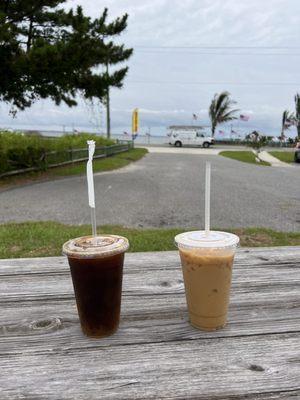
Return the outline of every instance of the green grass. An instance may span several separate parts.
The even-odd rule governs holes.
[[[94,160],[93,165],[93,172],[99,172],[108,171],[116,169],[123,167],[127,165],[132,161],[136,161],[143,157],[148,151],[143,148],[135,148],[123,153],[120,153],[110,157],[99,159]],[[71,166],[60,167],[52,169],[50,172],[52,176],[65,176],[82,174],[86,173],[86,162],[78,163]]]
[[[270,163],[262,161],[257,163],[255,155],[252,151],[223,151],[219,153],[219,154],[225,157],[233,159],[239,161],[243,162],[248,163],[265,166],[270,166]]]
[[[29,222],[20,224],[11,223],[0,225],[0,258],[5,258],[57,256],[61,255],[61,248],[63,243],[68,239],[91,234],[91,228],[89,225],[75,226],[66,225],[54,222]],[[130,252],[147,251],[156,251],[175,250],[174,241],[174,236],[179,233],[185,230],[181,228],[165,229],[142,229],[126,228],[119,226],[105,226],[97,228],[99,233],[107,233],[123,235],[130,240]],[[251,247],[260,246],[273,246],[300,245],[300,233],[277,232],[269,229],[261,228],[246,228],[244,229],[229,229],[228,231],[235,233],[240,237],[242,246],[247,246]]]
[[[273,156],[280,160],[281,161],[288,163],[290,163],[294,162],[294,152],[286,151],[270,151],[269,153]]]
[[[4,188],[22,184],[30,183],[35,181],[56,179],[54,178],[60,177],[84,174],[86,173],[86,161],[81,163],[75,163],[71,165],[53,168],[46,171],[40,171],[28,173],[17,176],[8,177],[0,179],[0,187]],[[93,165],[94,172],[100,172],[114,170],[125,166],[134,161],[136,161],[143,157],[147,152],[147,150],[142,148],[136,148],[123,153],[120,153],[110,157],[94,160]]]

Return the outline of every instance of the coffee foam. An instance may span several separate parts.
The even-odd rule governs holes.
[[[91,236],[86,236],[73,239],[70,240],[63,245],[63,253],[69,257],[80,258],[100,258],[104,257],[111,256],[127,251],[129,247],[129,242],[125,237],[114,235],[99,235],[95,237]]]

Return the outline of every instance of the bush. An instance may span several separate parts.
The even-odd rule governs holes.
[[[247,145],[251,147],[258,153],[260,152],[261,148],[267,145],[269,141],[268,137],[260,134],[259,132],[255,131],[254,131],[245,137],[248,142],[248,144]]]
[[[0,173],[1,173],[5,172],[9,170],[9,167],[7,155],[0,143]]]
[[[85,133],[79,134],[71,134],[65,135],[57,139],[49,139],[51,146],[53,150],[64,150],[72,148],[74,149],[79,148],[87,148],[87,140],[95,140],[97,146],[107,146],[116,143],[112,140],[111,140],[91,134]]]
[[[8,163],[11,165],[12,169],[21,169],[35,167],[42,167],[45,156],[45,151],[43,148],[39,147],[28,146],[27,148],[16,148],[8,149],[7,154]]]
[[[54,151],[59,153],[47,156],[47,163],[51,163],[52,159],[58,162],[70,160],[70,153],[65,150],[83,148],[87,148],[86,140],[96,140],[96,147],[112,145],[116,142],[91,134],[86,133],[66,135],[56,138],[48,138],[37,135],[32,135],[28,136],[23,133],[14,133],[3,131],[0,134],[0,174],[8,171],[33,167],[42,168],[46,168],[45,159],[45,153]]]

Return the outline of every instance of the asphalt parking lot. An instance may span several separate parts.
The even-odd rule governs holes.
[[[239,162],[209,153],[150,153],[141,160],[120,170],[95,174],[95,184],[97,221],[98,225],[105,224],[122,225],[130,227],[204,227],[204,191],[205,161],[209,159],[212,163],[212,197],[211,225],[223,229],[233,227],[267,227],[283,231],[300,231],[300,199],[299,168],[278,168],[258,166]],[[8,190],[0,193],[0,223],[11,221],[53,220],[71,224],[82,224],[90,222],[90,211],[88,207],[85,175],[29,185]]]

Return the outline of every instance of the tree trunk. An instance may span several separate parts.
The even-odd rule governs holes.
[[[281,133],[280,138],[281,145],[282,145],[284,138],[284,125],[282,125]]]
[[[212,138],[214,138],[215,134],[216,125],[214,124],[212,124]]]
[[[33,23],[33,17],[30,17],[30,22],[28,34],[28,37],[27,41],[26,46],[27,54],[29,51],[31,46],[32,40]]]
[[[111,133],[110,116],[110,98],[109,87],[107,90],[106,103],[107,113],[106,111],[107,127],[107,138],[110,139]]]
[[[110,94],[109,85],[107,89],[106,102],[106,110],[107,134],[107,138],[110,139],[111,133],[110,115]],[[106,65],[106,72],[108,78],[108,62]]]

